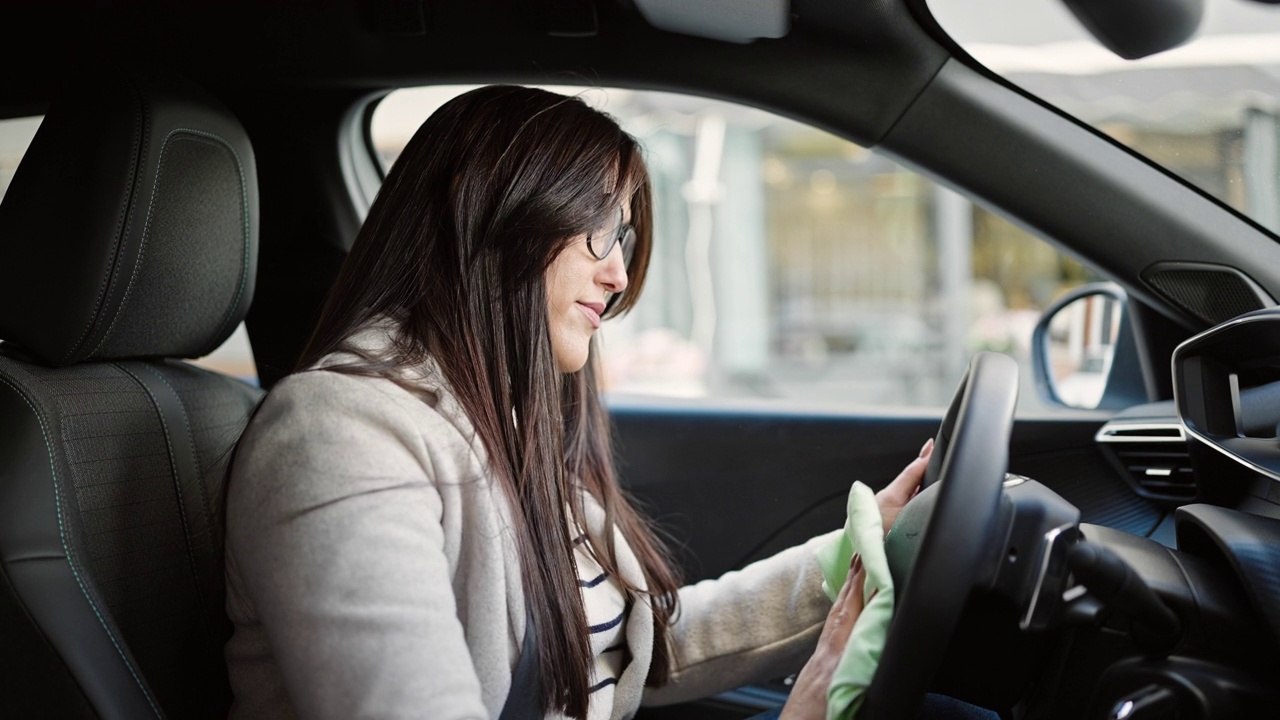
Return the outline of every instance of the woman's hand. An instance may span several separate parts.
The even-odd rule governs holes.
[[[865,574],[859,557],[855,554],[848,578],[839,592],[826,619],[816,650],[797,678],[787,702],[778,720],[823,720],[826,716],[828,690],[835,670],[841,658],[852,630],[863,608],[863,593]]]
[[[918,493],[934,444],[931,437],[922,447],[918,457],[911,462],[891,483],[876,494],[876,496],[883,521],[884,532],[886,536],[898,515],[907,502]]]
[[[849,575],[838,594],[827,617],[816,650],[799,675],[778,720],[822,720],[826,717],[827,695],[833,674],[842,656],[853,628],[864,607],[863,596],[865,573],[859,556],[854,554]],[[886,534],[902,509],[919,490],[927,464],[933,450],[933,440],[929,439],[921,449],[919,455],[887,486],[876,495]]]

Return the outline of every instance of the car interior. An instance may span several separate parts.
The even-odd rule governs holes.
[[[1022,412],[1018,365],[998,352],[975,352],[947,408],[824,407],[701,400],[610,402],[622,480],[672,538],[687,582],[716,577],[842,525],[851,481],[883,487],[930,436],[937,438],[925,485],[885,541],[898,595],[887,642],[860,718],[912,718],[926,693],[942,693],[1014,718],[1222,718],[1275,716],[1280,648],[1280,246],[1275,232],[979,63],[942,28],[925,0],[684,0],[305,0],[165,2],[2,3],[0,118],[44,117],[0,204],[0,693],[0,717],[226,717],[231,700],[221,649],[231,631],[224,609],[221,492],[235,441],[260,397],[292,369],[382,175],[369,129],[378,102],[398,87],[496,83],[575,85],[661,91],[741,104],[811,125],[881,154],[955,190],[1091,267],[1108,282],[1084,287],[1046,310],[1033,339],[1033,387],[1057,398],[1047,347],[1060,309],[1094,301],[1114,340],[1093,407]],[[1187,40],[1203,2],[1064,2],[1101,43],[1123,58],[1152,54]],[[782,705],[793,678],[776,678],[693,703],[641,709],[640,718],[743,718]],[[258,372],[254,383],[191,364],[222,344],[244,320]]]

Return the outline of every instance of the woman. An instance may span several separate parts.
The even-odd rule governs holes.
[[[683,589],[660,540],[620,489],[613,467],[607,418],[598,398],[594,334],[601,321],[632,308],[643,284],[651,241],[650,188],[639,146],[610,119],[576,99],[521,87],[487,87],[448,102],[421,127],[393,167],[342,269],[299,367],[267,396],[237,450],[228,490],[228,610],[237,628],[226,649],[238,716],[496,718],[506,699],[528,620],[535,624],[544,705],[551,715],[597,718],[630,716],[642,701],[685,700],[795,671],[814,650],[830,610],[828,629],[783,717],[822,717],[827,679],[857,613],[860,592],[845,593],[834,607],[826,600],[812,551],[821,538],[719,579]],[[888,523],[918,484],[925,464],[917,459],[880,499]]]

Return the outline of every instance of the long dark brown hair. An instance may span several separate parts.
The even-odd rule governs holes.
[[[643,284],[651,247],[651,189],[639,144],[609,117],[575,98],[524,87],[492,86],[467,92],[443,105],[417,131],[391,169],[331,291],[299,369],[345,347],[345,339],[380,315],[399,320],[401,331],[389,357],[367,357],[332,369],[373,375],[435,359],[485,446],[492,474],[510,503],[522,565],[522,586],[537,632],[544,706],[583,719],[588,709],[591,656],[588,627],[573,556],[570,523],[589,532],[584,516],[583,491],[590,493],[606,512],[605,532],[588,537],[588,551],[630,594],[653,607],[655,646],[648,684],[662,684],[671,671],[668,630],[676,610],[678,578],[664,546],[621,489],[613,466],[609,420],[598,396],[595,342],[582,372],[561,374],[551,354],[545,270],[573,239],[605,225],[628,197],[637,239],[628,270],[629,288],[610,302],[606,318],[631,308]],[[626,584],[618,571],[612,531],[615,525],[643,566],[646,589]]]

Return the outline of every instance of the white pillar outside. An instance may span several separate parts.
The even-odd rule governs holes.
[[[944,354],[943,361],[944,385],[958,382],[967,365],[970,355],[968,338],[971,322],[970,314],[972,278],[973,224],[972,205],[968,199],[947,187],[935,184],[934,205],[934,232],[937,239],[939,287]]]

